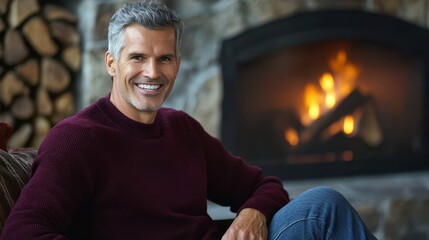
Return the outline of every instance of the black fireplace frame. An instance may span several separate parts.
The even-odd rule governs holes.
[[[235,94],[237,87],[235,79],[239,78],[238,66],[268,53],[305,43],[312,43],[325,40],[348,39],[370,41],[394,47],[419,59],[423,65],[422,102],[422,123],[428,123],[429,121],[429,30],[412,23],[388,15],[360,10],[336,9],[301,12],[288,17],[255,27],[236,36],[225,40],[222,43],[220,59],[223,79],[223,88],[224,92],[222,105],[221,132],[221,140],[229,151],[236,154],[237,142],[236,130],[238,125]],[[395,158],[377,159],[377,165],[359,161],[323,163],[317,164],[289,164],[257,163],[268,174],[272,174],[284,179],[293,179],[350,176],[355,175],[365,175],[425,170],[429,170],[429,159],[428,155],[429,141],[429,126],[422,124],[422,141],[423,147],[421,152],[411,155],[407,154],[395,156]]]

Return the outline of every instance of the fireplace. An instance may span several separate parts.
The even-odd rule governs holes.
[[[285,179],[346,176],[360,174],[376,174],[429,169],[428,150],[429,145],[428,130],[429,31],[415,25],[390,16],[357,10],[326,10],[301,13],[254,28],[223,42],[221,56],[224,90],[221,140],[230,151],[245,158],[249,162],[260,166],[269,174],[273,174]]]

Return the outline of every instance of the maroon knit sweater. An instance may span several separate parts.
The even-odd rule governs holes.
[[[149,125],[136,122],[124,116],[111,104],[107,96],[75,115],[56,125],[46,137],[39,150],[39,154],[34,163],[32,178],[23,190],[8,219],[0,240],[47,239],[176,239],[213,239],[216,228],[212,220],[207,213],[207,198],[219,204],[230,206],[233,212],[248,207],[257,209],[264,213],[268,219],[290,199],[278,179],[264,176],[259,168],[247,165],[242,159],[232,156],[221,144],[218,140],[208,135],[195,120],[183,112],[170,109],[162,109],[158,112],[155,122]]]

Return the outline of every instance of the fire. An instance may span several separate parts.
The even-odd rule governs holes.
[[[336,103],[336,96],[334,92],[327,92],[325,98],[325,104],[329,109],[330,107],[330,109],[334,107]]]
[[[309,107],[309,117],[313,120],[318,118],[320,114],[320,112],[319,105],[316,103],[312,103]]]
[[[331,109],[335,106],[337,98],[335,92],[335,85],[333,76],[329,73],[324,73],[319,80],[319,87],[311,83],[306,84],[304,92],[305,104],[307,110],[306,114],[310,121],[303,119],[304,124],[308,124],[320,117],[321,114],[327,109]],[[322,89],[322,92],[319,90]]]
[[[333,58],[329,60],[329,64],[330,68],[329,71],[323,73],[319,79],[318,85],[311,83],[306,84],[304,91],[304,98],[306,109],[305,115],[300,116],[304,125],[308,125],[319,118],[321,116],[328,111],[332,110],[336,105],[339,102],[355,88],[355,81],[360,71],[358,67],[354,64],[349,62],[348,59],[347,52],[343,50],[339,50]],[[353,133],[353,119],[351,116],[345,118],[343,129],[344,133],[349,134]]]
[[[348,62],[348,58],[347,53],[343,50],[339,50],[336,56],[330,60],[329,64],[331,69],[337,77],[337,90],[339,97],[343,97],[347,95],[354,89],[355,85],[355,81],[360,71],[358,67],[355,64]]]
[[[320,79],[319,83],[324,91],[332,91],[334,88],[334,80],[333,76],[329,73],[324,73]]]
[[[346,51],[340,50],[329,60],[327,68],[313,76],[311,81],[301,81],[303,88],[297,94],[303,98],[292,99],[298,102],[296,112],[289,112],[278,119],[282,122],[276,121],[276,129],[283,129],[283,142],[293,156],[293,162],[304,162],[315,161],[319,162],[346,161],[353,161],[360,155],[354,155],[366,147],[372,147],[379,146],[383,140],[383,133],[378,120],[371,91],[364,82],[357,84],[358,76],[362,69],[348,59]],[[308,74],[313,74],[315,70]]]
[[[354,129],[354,120],[353,116],[349,115],[348,115],[344,118],[343,123],[343,130],[345,134],[349,135],[353,133]]]
[[[329,109],[334,107],[336,103],[335,85],[333,76],[329,73],[324,73],[320,79],[319,82],[321,87],[325,93],[325,98],[324,102],[325,104]]]
[[[314,84],[307,84],[304,91],[305,100],[305,104],[308,110],[308,117],[312,120],[314,120],[318,118],[320,114],[319,99],[319,94],[317,88]]]
[[[284,136],[285,140],[292,146],[296,147],[299,143],[299,140],[298,133],[295,129],[291,128],[289,128],[285,131]]]
[[[285,129],[284,134],[284,138],[292,147],[296,147],[300,144],[308,142],[314,133],[323,124],[323,120],[313,125],[312,123],[319,120],[319,118],[330,112],[328,111],[333,111],[337,104],[341,102],[346,97],[356,88],[355,82],[360,71],[359,68],[348,60],[347,52],[343,50],[339,50],[333,58],[329,59],[329,69],[323,72],[316,83],[312,82],[308,83],[304,86],[304,107],[300,117],[302,126],[304,126],[304,130],[297,131],[296,129],[292,128]],[[355,125],[360,119],[351,115],[347,115],[341,120],[331,124],[329,127],[326,127],[325,136],[333,136],[341,132],[350,137],[356,131]],[[345,158],[350,160],[354,157],[347,153]]]

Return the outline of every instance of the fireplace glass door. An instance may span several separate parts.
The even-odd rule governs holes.
[[[375,43],[347,40],[337,40],[302,45],[271,53],[240,65],[236,96],[239,125],[237,131],[239,135],[238,153],[253,162],[268,161],[295,164],[317,163],[335,161],[357,161],[369,159],[376,165],[378,159],[388,156],[393,157],[399,154],[408,154],[421,151],[422,115],[422,67],[419,60],[393,49]]]

